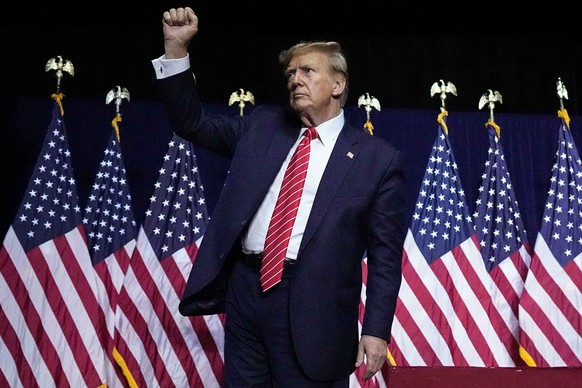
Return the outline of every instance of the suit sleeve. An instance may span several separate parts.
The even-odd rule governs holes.
[[[203,108],[194,75],[189,70],[170,77],[156,80],[159,94],[165,107],[172,130],[179,136],[201,147],[230,158],[243,131],[244,126],[243,119],[238,117],[218,114],[208,114]]]
[[[396,307],[397,299],[402,277],[402,259],[404,239],[406,234],[404,218],[405,192],[405,174],[400,152],[394,151],[392,159],[388,162],[383,181],[376,198],[370,210],[368,223],[370,234],[370,239],[367,252],[367,259],[368,273],[366,283],[366,296],[365,311],[362,328],[362,334],[370,335],[390,340],[391,329]]]

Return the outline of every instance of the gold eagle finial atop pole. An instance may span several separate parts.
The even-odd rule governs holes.
[[[487,104],[490,112],[490,116],[489,121],[494,123],[494,116],[493,112],[495,107],[495,102],[502,103],[502,96],[499,91],[495,91],[491,89],[487,89],[489,90],[481,96],[479,101],[478,108],[481,110]]]
[[[119,129],[117,123],[122,121],[121,117],[120,108],[123,99],[126,99],[129,103],[130,99],[130,94],[128,90],[118,85],[112,89],[107,93],[106,98],[106,104],[108,104],[115,100],[116,112],[116,116],[112,121],[112,125],[115,131],[118,141],[120,141],[120,136]]]
[[[441,101],[441,112],[444,112],[446,109],[445,105],[445,101],[447,97],[447,92],[457,96],[457,90],[454,84],[450,81],[446,83],[441,79],[433,84],[430,89],[431,97],[438,93]]]
[[[478,105],[479,109],[481,109],[487,105],[489,109],[490,115],[489,119],[485,125],[486,127],[490,126],[494,128],[498,137],[500,137],[500,127],[496,124],[494,120],[494,116],[493,112],[495,107],[495,102],[502,103],[502,95],[497,91],[491,89],[487,89],[489,90],[481,96]]]
[[[440,106],[441,113],[438,115],[437,120],[441,125],[446,135],[448,135],[448,128],[444,119],[444,117],[448,115],[445,104],[445,101],[447,97],[447,92],[457,96],[457,90],[454,84],[450,81],[446,83],[442,79],[432,84],[430,91],[431,97],[437,94],[439,95],[441,102],[441,108]]]
[[[558,96],[560,99],[560,109],[564,109],[563,98],[568,99],[568,93],[564,83],[562,81],[560,77],[559,76],[557,83],[557,92]]]
[[[563,98],[568,99],[568,93],[564,83],[562,81],[560,77],[559,76],[557,83],[557,93],[560,99],[560,108],[558,112],[558,116],[564,120],[568,128],[569,128],[570,119],[567,111],[564,107]]]
[[[243,116],[243,111],[246,104],[244,103],[249,102],[254,105],[255,103],[254,96],[250,91],[246,91],[245,92],[243,88],[239,88],[239,89],[231,94],[229,100],[229,106],[236,102],[240,103],[239,104],[240,112],[240,116]]]
[[[120,115],[120,107],[123,99],[126,99],[129,103],[130,99],[130,94],[127,88],[122,88],[118,85],[117,85],[107,93],[106,100],[106,104],[108,104],[115,100],[116,111],[116,115]]]
[[[366,114],[366,123],[364,124],[364,128],[367,129],[370,134],[373,135],[373,130],[374,128],[371,122],[370,117],[370,113],[373,107],[379,111],[381,111],[380,103],[378,99],[366,92],[365,94],[361,95],[358,99],[358,107],[364,106]]]
[[[61,58],[63,57],[59,55],[49,59],[45,66],[45,72],[48,72],[50,70],[55,70],[56,72],[57,81],[56,94],[60,94],[61,81],[65,73],[67,73],[74,77],[74,66],[71,61]]]

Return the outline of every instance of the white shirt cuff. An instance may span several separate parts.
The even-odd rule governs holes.
[[[185,57],[176,59],[165,59],[165,54],[151,61],[154,68],[157,79],[161,79],[169,77],[187,70],[190,68],[189,57],[189,53]]]

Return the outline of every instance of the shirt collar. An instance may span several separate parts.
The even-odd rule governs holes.
[[[335,142],[345,123],[344,111],[341,109],[339,114],[335,117],[321,124],[316,127],[320,140],[324,146],[331,143]]]

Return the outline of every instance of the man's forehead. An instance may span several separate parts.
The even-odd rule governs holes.
[[[292,57],[289,63],[288,68],[297,68],[307,66],[314,66],[321,63],[321,62],[325,61],[326,57],[324,54],[317,52],[308,52],[304,53],[298,54]]]

